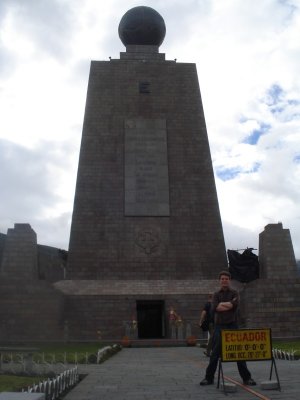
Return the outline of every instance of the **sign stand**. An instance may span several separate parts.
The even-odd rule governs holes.
[[[220,357],[218,363],[219,364],[218,373],[218,378],[217,387],[219,390],[220,384],[220,376],[222,377],[223,389],[225,395],[227,395],[226,389],[225,388],[224,375],[222,365],[222,360]]]
[[[220,357],[218,363],[219,364],[218,369],[218,377],[217,386],[218,390],[220,387],[220,379],[222,379],[223,389],[225,395],[229,395],[228,394],[226,391],[223,369],[222,364],[222,360]],[[271,368],[269,380],[271,381],[272,380],[273,366],[274,364],[274,368],[276,376],[278,386],[278,390],[281,391],[281,387],[280,383],[277,369],[276,365],[275,360],[276,359],[272,358]]]
[[[278,386],[278,390],[281,391],[281,387],[278,374],[276,365],[274,357],[272,357],[272,362],[271,367],[270,376],[269,380],[271,381],[272,377],[273,367],[274,364],[274,368],[277,380]]]
[[[224,362],[253,361],[272,361],[269,380],[271,382],[273,370],[274,368],[277,380],[277,385],[276,389],[281,390],[276,364],[272,352],[272,337],[270,328],[264,329],[257,328],[259,329],[221,329],[221,356],[219,360],[218,378],[217,389],[220,385],[220,376],[222,378],[224,393],[226,394],[222,364]],[[270,382],[265,382],[267,386],[273,386],[268,383]]]

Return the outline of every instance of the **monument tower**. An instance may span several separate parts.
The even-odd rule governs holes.
[[[110,295],[117,301],[117,295],[137,295],[131,302],[130,312],[144,312],[159,302],[160,318],[164,318],[167,306],[163,290],[159,292],[158,287],[169,288],[168,296],[179,294],[176,285],[181,285],[180,294],[184,296],[184,286],[189,292],[191,283],[200,282],[206,279],[215,279],[220,269],[227,267],[225,246],[203,109],[196,68],[194,63],[179,63],[174,60],[165,60],[165,55],[158,51],[167,31],[163,18],[152,8],[142,6],[131,9],[123,17],[119,25],[119,36],[127,51],[120,53],[120,58],[107,61],[92,61],[90,70],[70,239],[67,278],[73,285],[74,297],[78,289],[83,297],[91,295],[99,296]],[[99,316],[99,308],[105,308],[106,301],[103,297],[98,309],[99,324],[105,325]],[[145,296],[151,297],[146,303]]]
[[[1,342],[64,341],[95,341],[101,339],[125,343],[135,338],[134,345],[150,345],[172,344],[174,339],[187,339],[188,344],[195,343],[193,335],[199,335],[199,313],[209,293],[218,287],[216,278],[219,270],[227,267],[225,248],[202,104],[195,64],[167,60],[158,50],[165,36],[165,25],[161,16],[150,7],[135,7],[125,14],[119,25],[119,35],[127,50],[117,59],[91,63],[72,223],[67,270],[65,275],[67,254],[63,250],[37,244],[37,235],[28,223],[18,223],[4,235],[0,232],[0,338]],[[300,337],[300,280],[289,230],[279,223],[267,225],[259,237],[260,279],[232,282],[241,296],[240,320],[244,328],[270,327],[277,337]]]

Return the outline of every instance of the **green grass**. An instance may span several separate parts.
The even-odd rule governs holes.
[[[105,346],[103,344],[98,342],[99,343],[58,343],[36,344],[32,344],[26,347],[34,347],[38,348],[40,352],[73,352],[91,352],[89,353],[97,352],[97,350]]]
[[[34,377],[20,376],[10,375],[2,374],[4,375],[0,375],[0,392],[18,392],[22,390],[24,387],[24,389],[44,379],[47,379],[47,377],[42,377],[38,376]]]
[[[94,342],[96,343],[48,343],[43,344],[37,343],[27,343],[26,345],[14,344],[7,345],[7,347],[17,347],[19,348],[24,347],[24,350],[29,347],[38,349],[38,351],[33,354],[34,361],[42,363],[44,361],[51,363],[54,362],[59,362],[64,363],[65,361],[68,363],[85,363],[87,359],[89,363],[95,362],[97,353],[98,350],[105,346],[101,343]],[[4,354],[3,356],[6,361],[10,360],[10,352]],[[13,357],[17,360],[18,356],[12,352]]]
[[[286,351],[296,351],[295,355],[300,356],[300,340],[296,341],[287,342],[279,341],[274,340],[272,343],[273,348],[274,348]]]
[[[19,344],[10,344],[3,347],[16,347],[20,348],[24,346],[24,350],[30,347],[38,348],[38,352],[34,354],[35,361],[41,361],[42,355],[47,362],[52,361],[54,355],[56,362],[63,362],[65,353],[67,358],[67,362],[74,363],[74,354],[77,353],[78,357],[78,362],[86,362],[86,355],[87,353],[89,362],[96,362],[97,351],[108,344],[97,343],[75,343],[69,344],[61,343],[48,343],[44,344],[36,343],[28,343],[23,345]],[[24,388],[24,389],[47,378],[47,376],[33,376],[33,377],[4,374],[0,376],[0,392],[11,391],[17,392]],[[113,350],[106,355],[105,360],[114,354],[119,350]],[[4,353],[4,360],[8,359],[9,355]]]
[[[95,362],[97,352],[100,348],[105,347],[100,343],[89,343],[67,344],[54,344],[38,345],[39,351],[34,357],[34,361],[42,361],[42,354],[45,361],[52,362],[54,356],[56,362],[64,362],[65,360],[69,363],[85,363],[87,359],[89,363],[90,362]]]

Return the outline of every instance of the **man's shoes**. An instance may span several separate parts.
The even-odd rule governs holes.
[[[242,384],[249,386],[255,386],[256,384],[256,382],[251,378],[242,382],[244,383]]]
[[[214,384],[214,380],[209,380],[205,378],[206,379],[203,379],[200,383],[201,386],[211,385]]]
[[[206,351],[202,352],[205,354],[203,355],[207,355],[205,356],[210,357],[210,354]]]

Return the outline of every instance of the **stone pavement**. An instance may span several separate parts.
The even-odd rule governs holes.
[[[300,398],[300,361],[275,360],[281,386],[281,392],[277,390],[261,390],[259,383],[269,379],[271,365],[271,361],[249,362],[248,366],[258,385],[254,387],[248,388],[241,384],[241,380],[237,371],[236,363],[227,363],[223,364],[224,375],[237,382],[237,391],[226,396],[222,390],[216,388],[216,380],[214,385],[203,387],[198,384],[204,376],[206,367],[209,359],[203,355],[203,349],[198,347],[158,347],[154,348],[125,348],[101,365],[79,365],[79,374],[88,374],[76,387],[65,396],[63,400],[171,400],[202,399],[208,400],[229,399],[243,400],[252,399],[276,400],[280,399],[295,400]],[[273,368],[273,375],[272,380],[276,378]]]

